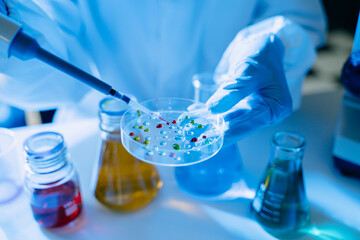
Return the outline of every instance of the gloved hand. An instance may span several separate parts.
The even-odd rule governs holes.
[[[315,61],[316,54],[314,45],[304,28],[284,16],[275,16],[256,23],[241,30],[226,50],[217,68],[218,73],[229,75],[230,79],[222,82],[221,88],[208,100],[207,104],[211,112],[224,115],[227,126],[225,134],[225,144],[236,141],[259,128],[279,122],[300,106],[302,82],[307,72]]]
[[[256,35],[243,40],[240,35],[230,44],[218,66],[217,72],[228,74],[229,79],[222,83],[220,87],[207,102],[210,111],[214,114],[222,114],[227,124],[225,135],[225,143],[231,143],[259,128],[280,122],[292,112],[292,101],[285,77],[283,64],[284,54],[284,47],[281,41],[273,34],[265,34],[260,36]]]

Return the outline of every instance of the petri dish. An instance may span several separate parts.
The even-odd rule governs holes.
[[[194,164],[208,159],[216,154],[221,148],[223,144],[225,123],[222,115],[215,115],[211,114],[206,110],[207,114],[202,114],[198,109],[207,109],[205,104],[186,99],[176,98],[163,98],[142,102],[141,104],[155,114],[160,114],[163,120],[160,119],[154,115],[147,114],[136,109],[128,109],[121,118],[121,137],[122,143],[126,150],[135,157],[141,160],[155,165],[176,166],[184,166]]]

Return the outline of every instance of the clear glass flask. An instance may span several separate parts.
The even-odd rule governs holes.
[[[26,155],[27,162],[26,166],[25,187],[30,196],[30,203],[34,218],[43,227],[51,228],[63,226],[71,222],[78,217],[82,210],[82,203],[79,185],[78,175],[73,165],[70,161],[64,139],[61,134],[54,132],[43,132],[34,135],[26,139],[24,143],[24,148]]]
[[[101,147],[98,162],[96,166],[94,179],[95,179],[94,193],[97,200],[106,206],[112,209],[122,211],[131,211],[136,210],[145,206],[153,199],[154,199],[162,185],[158,172],[155,166],[144,162],[137,159],[128,153],[123,146],[121,142],[120,125],[121,118],[127,108],[125,104],[112,98],[106,98],[100,102],[100,108],[99,115],[100,119],[101,141]]]
[[[265,170],[261,180],[254,199],[252,205],[256,219],[265,229],[274,234],[290,234],[301,228],[306,227],[309,222],[309,204],[306,196],[303,177],[302,165],[302,161],[305,145],[305,139],[300,135],[295,133],[282,131],[275,134],[272,140],[272,151],[270,160]]]
[[[236,144],[232,144],[222,148],[215,156],[203,162],[188,166],[175,168],[175,177],[180,188],[192,194],[202,197],[212,197],[221,195],[231,189],[234,183],[238,182],[241,178],[242,162],[239,150]],[[193,82],[195,97],[194,101],[205,103],[218,88],[219,88],[220,84],[227,76],[222,74],[204,73],[193,75]]]

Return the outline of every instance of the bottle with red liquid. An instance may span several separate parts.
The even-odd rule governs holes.
[[[82,203],[79,185],[78,175],[73,165],[69,160],[67,149],[62,135],[55,132],[42,132],[31,136],[25,140],[24,147],[27,162],[26,167],[25,187],[30,196],[30,203],[35,220],[43,227],[50,228],[58,227],[66,225],[78,217],[82,209]]]

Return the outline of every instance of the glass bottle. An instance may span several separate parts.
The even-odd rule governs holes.
[[[79,185],[78,175],[72,163],[70,162],[66,146],[62,135],[55,132],[43,132],[31,136],[25,140],[24,147],[27,162],[26,166],[25,187],[30,196],[30,204],[35,220],[43,227],[51,228],[63,226],[69,223],[79,216],[82,210],[82,203]]]
[[[231,189],[234,183],[238,182],[241,178],[242,163],[240,153],[236,144],[232,144],[222,148],[215,156],[203,162],[188,166],[175,168],[175,175],[178,185],[184,190],[197,196],[210,197],[221,195]],[[195,74],[192,83],[193,83],[195,95],[195,101],[205,103],[218,88],[220,83],[227,75],[209,73]]]
[[[302,167],[302,161],[305,145],[305,139],[300,135],[295,133],[282,131],[275,134],[272,140],[272,151],[270,160],[261,180],[254,199],[252,203],[252,208],[254,211],[255,217],[260,224],[268,231],[275,234],[285,234],[293,232],[307,225],[309,221],[309,206],[305,191]]]
[[[96,167],[95,175],[95,196],[99,202],[112,209],[123,211],[132,211],[143,207],[149,203],[157,194],[162,185],[157,169],[152,165],[139,160],[134,157],[126,151],[121,142],[120,125],[120,120],[126,109],[127,105],[117,100],[110,98],[105,98],[100,103],[100,108],[99,115],[100,119],[101,141],[101,146],[98,163]]]
[[[354,44],[353,51],[343,66],[341,74],[341,80],[345,89],[345,93],[339,110],[333,143],[332,155],[334,160],[335,166],[339,169],[342,174],[360,178],[360,154],[355,153],[359,153],[360,145],[360,82],[360,17],[357,29],[358,38],[354,40]]]

